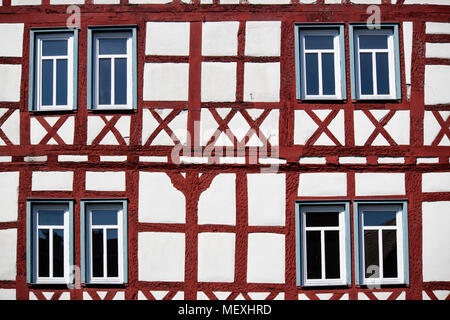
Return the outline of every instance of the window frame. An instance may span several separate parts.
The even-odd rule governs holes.
[[[345,45],[344,24],[295,24],[295,47],[296,77],[296,90],[297,100],[317,101],[324,100],[322,101],[337,100],[339,101],[347,99],[346,80]],[[303,41],[305,32],[307,34],[332,34],[335,36],[334,43],[335,47],[333,51],[335,55],[335,95],[306,95],[306,74],[304,66],[304,56]],[[320,80],[319,82],[319,91],[320,89]]]
[[[29,68],[29,92],[28,107],[29,111],[39,112],[54,111],[62,111],[77,110],[78,60],[78,29],[68,28],[32,28],[30,31],[30,45]],[[50,106],[43,106],[41,102],[41,94],[40,67],[42,59],[41,50],[42,39],[63,39],[68,41],[68,51],[67,55],[68,65],[67,75],[68,79],[67,86],[67,105],[61,106],[54,104]],[[53,101],[55,101],[56,92],[54,89],[53,94]],[[56,83],[55,78],[53,86],[55,88]]]
[[[127,208],[127,199],[82,199],[80,203],[80,217],[81,233],[80,237],[81,257],[81,283],[92,285],[101,284],[124,284],[128,282],[128,240],[127,221],[128,217]],[[92,229],[91,220],[90,207],[114,209],[118,208],[118,219],[117,223],[118,229],[118,277],[110,277],[106,276],[102,277],[93,277],[92,273],[91,252],[92,254],[90,234]],[[107,262],[104,259],[104,266]],[[104,256],[106,253],[104,250]]]
[[[74,237],[73,230],[73,200],[67,199],[57,199],[53,200],[47,199],[27,199],[26,246],[27,248],[26,254],[27,270],[27,283],[34,284],[66,284],[73,283],[74,279],[70,277],[71,268],[74,264],[74,248],[73,241]],[[39,277],[37,268],[38,264],[37,232],[38,226],[36,219],[36,215],[38,208],[64,209],[64,223],[63,227],[64,231],[64,254],[63,258],[64,272],[64,277]],[[51,263],[49,267],[50,270]]]
[[[406,200],[378,201],[354,201],[354,216],[355,268],[355,281],[357,285],[362,285],[366,286],[375,285],[409,285],[409,262],[408,229],[408,213]],[[380,278],[365,278],[365,271],[364,241],[363,233],[364,229],[379,230],[388,229],[397,231],[397,236],[397,277],[395,278],[382,278],[382,266],[379,273]],[[396,224],[395,228],[391,227],[370,227],[368,228],[363,225],[363,212],[375,211],[380,209],[387,210],[392,210],[396,209]],[[379,245],[379,257],[383,251]],[[379,238],[377,243],[381,243],[381,238]],[[382,258],[378,263],[382,265]]]
[[[401,78],[400,69],[399,40],[398,24],[380,24],[378,29],[369,29],[366,24],[350,24],[349,29],[350,64],[351,74],[351,94],[353,100],[379,100],[383,101],[390,100],[401,100]],[[360,91],[359,60],[359,40],[358,36],[361,34],[384,35],[389,32],[391,35],[388,39],[388,49],[363,49],[372,52],[379,50],[388,52],[390,91],[390,95],[381,95],[375,94],[376,85],[375,68],[373,68],[373,82],[374,94],[370,95],[362,95]]]
[[[88,26],[88,42],[87,73],[87,106],[88,110],[128,110],[137,109],[137,26]],[[98,51],[97,38],[102,35],[105,37],[114,38],[118,37],[122,38],[127,35],[127,95],[127,104],[120,104],[100,105],[98,102],[98,80],[97,76],[98,72]],[[114,87],[114,80],[111,74],[111,87]],[[111,90],[111,98],[114,99],[113,92]]]
[[[296,256],[297,286],[311,287],[330,286],[347,286],[351,284],[351,265],[350,214],[350,205],[348,201],[296,201]],[[306,209],[310,212],[326,212],[330,210],[339,212],[339,226],[331,228],[339,230],[340,248],[340,279],[329,279],[325,278],[319,279],[307,279],[306,244],[306,233],[307,229],[320,229],[324,230],[330,227],[306,227],[305,217]],[[325,265],[325,261],[321,259],[322,277],[324,276]],[[324,255],[324,242],[321,241],[322,258]]]

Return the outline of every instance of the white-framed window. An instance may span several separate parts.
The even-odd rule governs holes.
[[[93,109],[131,109],[133,105],[133,36],[131,31],[98,31],[93,33],[92,56],[92,68],[93,82],[92,86],[93,98]]]
[[[331,204],[299,204],[297,240],[298,249],[297,254],[299,285],[308,286],[322,286],[345,285],[349,283],[350,279],[349,269],[351,264],[350,258],[349,239],[349,221],[348,204],[341,203]]]
[[[75,48],[73,32],[37,32],[32,34],[34,45],[33,49],[34,54],[33,61],[30,66],[31,71],[34,75],[32,83],[30,92],[34,94],[30,108],[37,111],[66,110],[74,109],[75,100],[74,95],[75,68],[74,53]]]
[[[88,202],[84,203],[84,237],[82,247],[83,247],[85,260],[83,273],[84,282],[90,284],[121,284],[125,282],[126,266],[126,254],[127,250],[124,241],[126,241],[126,217],[124,205],[120,202]]]
[[[297,98],[305,100],[340,100],[346,98],[345,69],[345,51],[344,44],[343,25],[296,25],[296,62],[297,84]]]
[[[390,203],[386,204],[380,203],[361,203],[357,205],[357,222],[356,226],[357,234],[357,254],[359,262],[359,282],[364,285],[405,284],[408,280],[408,253],[407,222],[406,203]]]
[[[28,217],[27,254],[28,282],[38,284],[61,284],[70,282],[69,274],[71,261],[72,244],[71,237],[71,230],[72,226],[71,219],[71,206],[67,203],[47,203],[41,202],[31,203],[30,201]]]
[[[365,28],[355,28],[353,32],[354,39],[354,63],[356,99],[399,99],[399,90],[397,82],[399,70],[398,62],[396,58],[396,47],[398,46],[395,34],[394,28],[383,28],[370,30]]]

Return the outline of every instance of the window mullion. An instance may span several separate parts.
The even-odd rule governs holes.
[[[116,57],[112,56],[111,59],[111,101],[111,105],[115,106],[116,105],[115,96],[115,61]]]
[[[325,232],[323,229],[319,232],[321,232],[321,280],[326,279],[325,266],[325,238],[324,234]]]
[[[382,232],[382,228],[378,229],[378,237],[379,255],[379,279],[382,280],[383,278],[383,245]]]
[[[105,227],[102,228],[103,232],[103,278],[108,278],[107,273],[107,230],[109,230]]]
[[[49,231],[49,278],[53,278],[53,229],[52,227],[48,227]]]
[[[376,59],[376,52],[373,52],[371,53],[372,57],[372,66],[373,90],[373,95],[377,96],[378,94],[377,82]]]
[[[323,87],[322,70],[322,52],[320,51],[317,52],[318,58],[318,76],[319,96],[322,96],[323,94]]]

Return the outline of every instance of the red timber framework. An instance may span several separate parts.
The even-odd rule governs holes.
[[[382,22],[399,23],[401,86],[402,99],[394,102],[363,102],[352,100],[349,88],[343,102],[312,103],[296,100],[295,48],[294,27],[295,23],[345,23],[346,69],[350,71],[349,46],[349,23],[364,23],[368,17],[366,5],[344,4],[326,4],[321,0],[314,4],[303,4],[296,0],[290,5],[222,5],[216,0],[210,5],[200,5],[198,0],[188,5],[177,0],[165,5],[130,5],[124,0],[116,5],[95,5],[88,1],[82,5],[78,44],[78,107],[76,111],[40,113],[28,111],[30,29],[40,27],[64,27],[68,16],[65,5],[52,5],[46,0],[35,6],[11,6],[11,0],[4,0],[0,10],[0,23],[24,23],[22,57],[2,57],[0,63],[21,66],[20,102],[0,102],[0,139],[4,142],[0,147],[0,172],[19,172],[18,211],[17,222],[0,222],[0,230],[17,230],[17,259],[15,280],[0,281],[0,289],[16,289],[16,299],[56,300],[61,299],[187,299],[268,299],[332,299],[450,299],[450,281],[427,282],[423,280],[422,202],[450,201],[450,191],[424,191],[422,180],[424,173],[449,173],[450,146],[440,143],[450,138],[450,104],[428,105],[424,103],[425,69],[428,65],[450,66],[449,58],[426,58],[426,43],[450,43],[450,34],[426,34],[426,22],[450,22],[450,6],[407,5],[401,0],[393,4],[385,0],[380,5]],[[341,288],[306,289],[296,285],[296,250],[295,203],[299,200],[382,200],[402,198],[408,201],[409,264],[409,285],[371,289],[355,285],[355,257],[352,253],[352,284]],[[31,198],[74,198],[74,248],[75,264],[80,266],[80,199],[128,198],[128,283],[123,286],[102,288],[85,286],[73,289],[34,286],[26,283],[26,201]],[[87,48],[88,26],[137,25],[138,105],[136,111],[116,112],[87,110]],[[184,276],[178,281],[146,281],[139,276],[140,233],[178,233],[184,236]],[[185,222],[145,222],[139,219],[140,185],[143,173],[164,173],[174,188],[185,197]],[[249,177],[275,165],[277,175],[283,175],[285,194],[284,223],[279,225],[251,225],[249,221]],[[234,235],[234,282],[199,282],[198,246],[200,233],[224,233]],[[249,237],[253,234],[270,234],[284,238],[283,280],[275,283],[253,282],[248,278]],[[145,101],[144,66],[153,63],[174,63],[188,65],[188,101]],[[220,174],[233,174],[234,180],[235,224],[199,224],[199,200]],[[189,22],[189,53],[183,56],[146,55],[146,22]],[[235,102],[202,102],[202,64],[206,62],[231,62],[236,64]],[[248,63],[279,65],[279,102],[250,102],[245,99],[245,68]],[[234,21],[238,23],[237,56],[202,56],[202,24],[211,21]],[[245,54],[246,24],[250,21],[281,21],[279,56],[249,56]],[[360,173],[404,173],[405,194],[379,195],[359,195],[356,176]],[[302,193],[301,175],[306,173],[342,173],[346,182],[342,194],[326,197]],[[73,171],[73,185],[66,191],[33,191],[33,175],[35,171],[48,172]],[[90,190],[86,186],[86,172],[125,172],[124,189],[117,191]],[[404,22],[412,23],[410,78],[410,94],[405,78]],[[389,124],[397,115],[408,117],[409,139],[407,143],[398,140]],[[314,128],[302,142],[294,141],[297,116],[308,118]],[[226,155],[204,157],[204,152],[223,132],[229,140],[224,148]],[[197,133],[205,116],[215,121],[214,133],[203,142]],[[439,126],[437,134],[429,141],[424,141],[424,121],[426,117],[435,119]],[[12,139],[3,125],[12,117],[20,118],[20,136]],[[184,142],[194,154],[183,153],[180,164],[171,155],[174,147]],[[372,132],[361,138],[356,127],[362,118],[372,124]],[[76,162],[64,162],[64,156],[83,156]],[[302,163],[301,159],[310,157],[322,159],[316,163]],[[325,135],[331,142],[323,146],[316,142]],[[165,132],[170,139],[163,143],[155,143]],[[269,133],[273,122],[276,127],[275,138]],[[384,145],[374,145],[374,140],[383,138]],[[420,163],[423,158],[434,159],[434,163]],[[258,154],[264,146],[270,154]],[[259,140],[255,145],[248,142],[257,136]],[[352,87],[347,73],[347,88]],[[354,159],[343,164],[343,158]],[[398,159],[386,163],[385,158]],[[97,125],[89,128],[90,120]],[[151,126],[144,121],[151,118]]]

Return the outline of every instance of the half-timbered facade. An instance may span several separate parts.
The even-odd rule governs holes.
[[[32,300],[85,299],[183,299],[394,300],[450,299],[450,4],[448,0],[15,0],[0,0],[0,299]]]

